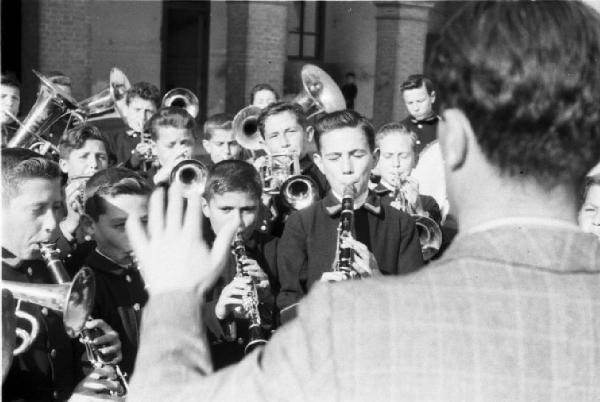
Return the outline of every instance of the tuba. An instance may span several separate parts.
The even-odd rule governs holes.
[[[419,237],[423,259],[427,261],[434,257],[439,251],[442,241],[442,235],[440,227],[434,220],[428,217],[417,213],[407,200],[405,193],[404,187],[406,179],[399,178],[396,183],[393,199],[391,205],[395,206],[400,210],[409,214],[414,219]]]
[[[184,88],[174,88],[167,92],[162,99],[161,107],[178,107],[183,108],[194,118],[196,118],[199,112],[199,102],[198,98],[191,90]]]
[[[77,102],[69,95],[54,85],[49,79],[33,69],[34,74],[40,79],[42,88],[35,103],[22,123],[19,122],[19,126],[14,136],[6,146],[10,148],[16,147],[27,148],[41,152],[46,153],[50,150],[57,152],[56,148],[42,137],[57,120],[77,109]],[[12,118],[18,121],[14,116],[9,116]]]
[[[250,323],[249,328],[249,341],[244,350],[245,354],[248,354],[258,346],[266,344],[265,337],[263,333],[262,322],[259,309],[259,300],[257,288],[255,280],[251,277],[251,282],[249,291],[242,297],[242,305],[245,312]],[[236,277],[250,277],[250,276],[244,268],[244,261],[247,257],[243,239],[240,231],[238,231],[234,239],[232,246],[232,252],[234,256],[236,265]]]
[[[303,109],[309,120],[321,113],[329,113],[346,109],[346,104],[345,99],[339,87],[329,75],[325,71],[313,64],[307,64],[302,67],[301,74],[301,78],[303,89],[295,98],[293,102],[299,104]]]
[[[347,279],[361,279],[361,276],[353,269],[354,255],[354,249],[343,246],[344,240],[353,237],[354,221],[354,195],[355,191],[353,185],[349,184],[344,188],[341,206],[340,220],[337,231],[337,253],[333,271],[336,272],[343,272]]]
[[[184,159],[175,165],[170,174],[169,181],[169,185],[176,182],[182,184],[184,196],[186,199],[190,191],[197,189],[199,193],[203,193],[208,175],[208,169],[204,164],[197,160],[191,159]]]
[[[80,119],[92,118],[103,114],[113,109],[117,109],[121,113],[118,104],[124,98],[127,91],[131,86],[130,82],[124,73],[120,69],[113,67],[110,72],[109,79],[109,87],[95,95],[84,100],[78,103],[76,113],[80,114]]]

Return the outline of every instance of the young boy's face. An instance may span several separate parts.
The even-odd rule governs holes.
[[[127,264],[130,260],[130,254],[132,250],[125,228],[125,223],[129,215],[140,216],[145,223],[147,219],[147,209],[148,197],[144,195],[123,194],[112,197],[108,197],[104,198],[104,204],[107,211],[98,217],[98,221],[87,219],[88,223],[86,226],[87,231],[94,239],[100,252],[121,264]]]
[[[403,98],[408,111],[413,118],[417,120],[423,120],[433,116],[433,105],[435,101],[435,91],[428,95],[425,83],[419,88],[404,90],[403,94]]]
[[[153,102],[139,97],[132,97],[124,111],[126,122],[131,129],[137,132],[143,132],[146,124],[152,116],[157,110]]]
[[[366,136],[360,127],[344,127],[325,132],[320,138],[320,154],[314,155],[314,162],[326,177],[333,191],[339,196],[343,195],[344,188],[351,183],[358,195],[367,192],[369,176],[374,164],[374,158],[369,146]]]
[[[600,185],[593,185],[589,189],[584,203],[579,214],[579,223],[582,230],[587,233],[593,233],[600,239]]]
[[[307,132],[299,123],[294,113],[287,111],[266,117],[264,123],[264,138],[268,151],[272,154],[296,152],[300,158],[305,157],[308,142],[312,140],[312,134]]]
[[[59,221],[62,201],[59,179],[51,180],[39,178],[22,180],[13,196],[3,195],[2,220],[2,226],[3,246],[21,260],[39,258],[39,244],[48,242]]]
[[[157,136],[156,143],[158,160],[161,166],[170,166],[182,160],[191,158],[193,154],[193,150],[195,145],[195,139],[191,130],[182,128],[178,128],[166,126],[166,127],[157,127]]]
[[[243,232],[243,238],[248,239],[252,233],[256,225],[259,211],[259,200],[250,193],[237,191],[233,192],[226,192],[222,194],[214,194],[209,201],[203,200],[203,214],[210,220],[211,226],[215,234],[218,234],[220,231],[233,216],[239,215]]]
[[[254,96],[252,105],[263,109],[275,102],[276,102],[276,98],[275,94],[271,91],[267,89],[263,89],[256,92]]]
[[[20,102],[20,92],[19,88],[13,86],[7,85],[0,85],[0,123],[6,123],[12,121],[12,120],[4,111],[10,112],[13,116],[17,116],[18,114]]]
[[[69,178],[73,178],[77,176],[91,176],[98,171],[108,168],[108,154],[104,142],[98,140],[90,139],[85,141],[83,147],[79,149],[73,149],[67,157],[66,159],[60,159],[59,164],[63,172],[67,174]]]
[[[378,165],[382,180],[388,184],[393,186],[397,185],[399,178],[409,175],[414,167],[415,156],[411,138],[407,135],[391,133],[383,137],[379,142],[379,156]]]
[[[221,129],[217,128],[212,130],[212,135],[210,140],[203,140],[203,146],[210,156],[213,163],[217,163],[224,160],[238,159],[242,149],[235,139],[235,137],[232,129]]]

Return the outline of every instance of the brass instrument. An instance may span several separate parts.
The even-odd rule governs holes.
[[[427,261],[434,257],[439,251],[442,241],[442,235],[440,227],[434,220],[426,216],[417,213],[413,207],[408,201],[406,196],[404,187],[407,179],[400,176],[396,182],[393,199],[391,205],[408,214],[414,219],[419,237],[423,259]]]
[[[167,92],[162,99],[161,107],[179,107],[184,109],[194,118],[196,118],[199,112],[199,102],[198,98],[191,90],[184,88],[174,88]]]
[[[340,89],[333,79],[323,70],[315,65],[311,64],[307,64],[302,67],[301,74],[301,79],[303,86],[303,90],[295,98],[293,102],[299,104],[303,109],[309,120],[321,113],[329,113],[346,109],[346,104],[345,99]]]
[[[354,220],[354,199],[355,193],[354,186],[350,184],[344,188],[341,206],[340,220],[337,231],[337,256],[333,271],[336,272],[343,272],[347,279],[361,279],[360,274],[354,270],[353,266],[354,260],[354,250],[349,247],[343,247],[344,239],[353,238]]]
[[[199,161],[192,159],[184,159],[175,165],[170,174],[169,180],[169,184],[176,182],[181,184],[183,187],[183,194],[186,199],[191,191],[196,191],[201,194],[204,190],[208,175],[208,168]]]
[[[56,148],[42,137],[54,123],[62,117],[73,112],[77,107],[77,102],[69,95],[54,85],[49,79],[33,69],[34,74],[40,79],[42,86],[35,103],[25,119],[17,130],[14,137],[8,142],[7,147],[12,148],[14,147],[27,148],[46,153],[50,150],[58,152]],[[14,116],[9,116],[12,118],[19,122]]]
[[[130,82],[124,73],[120,69],[113,67],[110,72],[109,79],[109,87],[105,89],[97,94],[79,102],[76,111],[79,115],[81,120],[92,118],[96,116],[101,115],[115,108],[122,115],[118,104],[125,96],[127,91],[131,86]]]
[[[319,191],[317,185],[313,179],[304,175],[294,175],[296,176],[289,177],[281,186],[280,194],[284,204],[288,208],[293,211],[300,210],[306,208],[319,200]]]
[[[246,250],[244,245],[244,241],[239,230],[234,239],[232,247],[232,252],[234,256],[236,265],[236,277],[251,277],[250,289],[247,294],[243,296],[242,304],[243,308],[250,323],[249,328],[249,341],[244,350],[245,354],[248,354],[258,346],[266,344],[265,337],[263,333],[262,323],[259,308],[259,300],[256,283],[254,278],[250,276],[244,268],[244,262],[247,258]]]
[[[94,291],[90,301],[90,307],[81,318],[83,319],[82,325],[69,336],[73,337],[78,336],[80,342],[84,344],[86,351],[87,358],[94,368],[98,368],[106,365],[110,365],[114,368],[117,379],[123,388],[124,392],[119,394],[111,395],[120,397],[128,392],[128,384],[124,374],[118,365],[113,365],[104,361],[103,357],[97,346],[93,344],[93,340],[98,334],[89,329],[85,328],[85,322],[92,319],[91,314],[94,297]],[[40,245],[40,252],[43,260],[49,269],[52,276],[59,285],[49,285],[52,286],[63,286],[68,280],[69,276],[59,256],[58,251],[53,244],[46,243]],[[75,279],[82,272],[89,272],[93,280],[93,273],[89,268],[84,267],[77,273]]]
[[[30,322],[32,329],[31,333],[17,329],[17,337],[23,339],[22,344],[14,350],[13,354],[17,355],[25,351],[35,339],[39,325],[36,319],[29,314],[19,310],[20,302],[32,303],[62,313],[64,326],[68,336],[73,337],[83,329],[87,317],[92,309],[95,291],[95,280],[92,271],[87,268],[83,268],[76,275],[72,281],[61,284],[33,284],[1,280],[1,287],[11,292],[14,298],[18,300],[17,308],[15,315]]]
[[[232,128],[235,138],[239,145],[252,151],[265,150],[265,144],[258,128],[258,118],[262,110],[260,107],[250,105],[239,111],[234,117],[232,124]]]
[[[298,153],[293,151],[285,153],[268,154],[261,158],[262,163],[255,163],[260,175],[263,186],[263,192],[267,194],[274,195],[280,193],[283,183],[292,177],[299,176],[301,172]]]
[[[77,182],[78,184],[77,194],[74,200],[70,206],[74,211],[80,214],[83,214],[85,210],[85,190],[87,182],[92,176],[90,175],[81,175],[79,176],[69,177],[67,184],[68,187],[71,183]]]

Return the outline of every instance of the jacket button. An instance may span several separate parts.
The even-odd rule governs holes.
[[[128,283],[131,283],[132,279],[131,279],[130,275],[126,275],[125,278]]]
[[[57,353],[56,349],[52,349],[50,353],[50,356],[53,358],[55,358],[57,354]]]
[[[48,314],[48,309],[45,307],[44,307],[41,309],[41,313],[45,316],[49,315]]]
[[[58,399],[58,391],[54,391],[52,395],[54,399]]]
[[[133,308],[135,311],[139,311],[140,309],[141,308],[139,303],[135,303],[133,306]]]
[[[28,267],[27,270],[27,274],[28,276],[32,276],[33,272],[32,268],[30,267]]]

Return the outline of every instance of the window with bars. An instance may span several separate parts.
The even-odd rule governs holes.
[[[295,1],[289,3],[288,18],[288,57],[291,59],[320,59],[321,55],[324,11],[325,3],[320,1]]]

